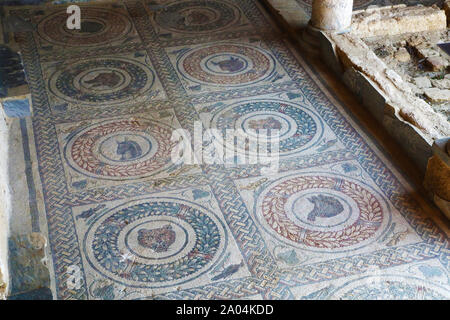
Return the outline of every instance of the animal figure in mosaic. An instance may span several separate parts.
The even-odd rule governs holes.
[[[200,25],[208,23],[210,19],[207,15],[201,12],[197,11],[193,10],[195,11],[188,11],[188,12],[184,14],[184,16],[181,21],[185,26]]]
[[[315,221],[316,217],[333,217],[339,214],[344,211],[344,208],[340,202],[336,199],[330,196],[318,195],[307,199],[314,205],[314,209],[309,213],[307,219],[310,221]]]
[[[169,177],[176,177],[180,175],[188,172],[195,168],[199,168],[198,167],[197,165],[183,165],[181,166],[173,169],[173,170],[169,175]]]
[[[97,212],[102,209],[106,207],[106,205],[105,204],[101,204],[95,207],[96,208],[91,208],[82,212],[78,217],[77,215],[77,219],[87,219],[94,215]]]
[[[389,246],[394,246],[398,244],[402,239],[404,239],[409,232],[410,231],[406,228],[404,231],[400,231],[396,232],[393,233],[390,239],[386,245]]]
[[[263,178],[257,181],[241,187],[242,190],[254,190],[256,189],[263,184],[269,180],[267,178]]]
[[[328,298],[331,293],[334,289],[334,285],[330,285],[317,291],[315,291],[307,295],[302,297],[301,300],[323,300]]]
[[[173,231],[172,226],[169,224],[162,227],[154,229],[148,230],[150,229],[143,229],[139,230],[138,235],[138,241],[141,246],[149,248],[158,253],[166,252],[169,248],[175,241],[176,235],[175,231]]]
[[[337,143],[337,139],[332,139],[327,141],[324,139],[319,145],[317,149],[320,152],[322,152],[330,148],[336,144]]]
[[[223,60],[219,62],[212,62],[213,65],[217,66],[223,71],[232,72],[236,72],[244,68],[244,62],[238,58],[234,57],[230,57],[229,59]]]
[[[277,259],[282,261],[289,265],[294,265],[300,262],[295,251],[293,249],[285,252],[281,252],[276,255]]]
[[[113,300],[115,297],[114,290],[114,286],[111,284],[103,286],[94,289],[92,293],[94,297],[100,298],[104,300]]]
[[[116,153],[121,156],[121,161],[133,160],[141,156],[142,154],[142,150],[138,143],[134,142],[136,141],[129,140],[125,138],[125,140],[120,142],[121,141],[117,141],[117,148]]]
[[[91,85],[92,88],[98,88],[96,87],[106,86],[110,88],[114,87],[120,83],[120,77],[114,72],[102,72],[95,76],[93,79],[83,81],[87,84]]]
[[[396,231],[396,226],[398,225],[394,222],[390,227],[383,238],[377,241],[381,243],[387,241],[386,245],[389,246],[393,246],[399,243],[409,232],[408,228],[402,231]]]
[[[439,277],[445,275],[441,268],[427,265],[420,265],[418,268],[419,271],[428,278]]]
[[[251,120],[249,122],[249,127],[252,129],[256,130],[265,129],[267,130],[272,129],[277,130],[281,130],[282,126],[280,122],[274,118],[272,117],[265,118],[267,119]]]
[[[81,24],[81,28],[79,31],[79,32],[84,33],[94,33],[98,32],[103,29],[103,25],[97,22],[91,21],[82,21]]]
[[[234,274],[243,266],[244,266],[244,262],[242,260],[241,263],[237,264],[233,264],[227,267],[219,274],[213,277],[212,280],[214,281],[227,278],[228,277]]]

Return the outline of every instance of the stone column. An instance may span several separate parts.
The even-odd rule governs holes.
[[[326,31],[337,31],[335,32],[343,31],[349,28],[351,24],[353,4],[353,0],[313,0],[312,7],[312,15],[310,23],[315,28]]]
[[[301,41],[304,45],[304,47],[308,53],[316,55],[320,53],[319,49],[318,33],[321,31],[342,32],[348,29],[351,25],[353,4],[353,0],[313,0],[312,5],[312,15],[307,28],[302,32]]]

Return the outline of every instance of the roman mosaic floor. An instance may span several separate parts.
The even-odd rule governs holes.
[[[441,226],[429,217],[421,202],[412,196],[410,185],[378,146],[290,44],[259,3],[252,0],[223,0],[149,1],[143,0],[104,5],[82,5],[82,31],[65,29],[66,6],[18,8],[10,12],[30,20],[35,27],[35,32],[17,32],[15,36],[20,45],[33,97],[33,118],[21,120],[26,161],[36,163],[35,175],[29,173],[30,209],[33,231],[47,233],[52,290],[58,299],[450,299],[449,241]],[[229,129],[280,129],[280,166],[277,173],[266,173],[264,165],[181,165],[170,160],[176,143],[171,139],[174,129],[184,128],[193,133],[196,120],[223,132]],[[204,141],[204,149],[217,150],[213,137]],[[77,286],[69,281],[74,270],[80,271]]]

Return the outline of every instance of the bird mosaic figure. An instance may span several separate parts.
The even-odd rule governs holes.
[[[82,212],[77,218],[78,219],[87,219],[94,215],[97,212],[102,209],[106,207],[106,205],[102,204],[95,207],[96,208],[91,208]]]
[[[241,263],[237,264],[233,264],[227,267],[219,274],[213,277],[212,280],[215,281],[222,279],[224,279],[238,272],[241,267],[244,266],[244,262],[242,260]]]
[[[268,179],[266,178],[264,178],[257,181],[241,187],[241,190],[254,190],[256,189],[264,183],[268,181]]]
[[[112,88],[116,86],[120,81],[121,80],[119,76],[114,72],[105,72],[98,74],[95,78],[88,80],[84,80],[85,83],[90,85],[94,88],[105,86]]]
[[[239,71],[244,68],[244,62],[239,59],[234,57],[230,57],[229,59],[220,61],[221,62],[212,62],[213,64],[217,66],[223,71],[230,72],[230,73]]]

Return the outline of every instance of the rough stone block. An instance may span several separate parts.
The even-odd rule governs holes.
[[[424,90],[424,92],[426,96],[431,102],[436,103],[440,103],[449,102],[450,100],[450,90],[445,89],[433,88],[429,88]]]
[[[382,122],[383,118],[384,110],[386,102],[386,98],[380,90],[378,90],[376,84],[374,83],[361,72],[352,68],[350,68],[344,73],[343,80],[350,89],[352,90],[362,103],[376,119],[377,121]]]
[[[394,56],[396,60],[403,63],[406,62],[410,61],[411,57],[407,49],[402,47],[396,52]]]
[[[436,71],[434,72],[441,71],[447,67],[448,65],[448,61],[445,59],[439,56],[431,56],[433,57],[428,57],[426,60],[426,66],[432,71]]]
[[[440,55],[438,51],[432,48],[424,47],[417,46],[416,49],[417,54],[420,59],[425,59],[431,57],[439,56]]]
[[[337,55],[336,49],[335,45],[324,32],[319,32],[319,40],[322,58],[325,62],[336,74],[340,76],[344,71],[342,66]]]
[[[9,240],[9,265],[11,284],[10,282],[9,296],[26,293],[38,289],[50,287],[50,277],[48,267],[42,262],[46,260],[45,253],[45,248],[47,244],[47,240],[39,233],[31,233],[24,235],[18,235],[12,236]]]
[[[25,97],[21,99],[12,99],[4,101],[2,103],[5,113],[8,117],[20,118],[24,118],[30,116],[31,116],[31,105],[29,97]]]
[[[0,300],[1,300],[5,299],[6,295],[6,285],[3,281],[3,276],[1,270],[0,271]]]
[[[450,21],[450,1],[448,0],[446,0],[444,4],[443,8],[445,11],[447,18],[447,22],[449,25]]]
[[[431,82],[434,87],[442,89],[450,89],[450,78],[445,78],[443,79],[432,79]]]
[[[361,37],[379,36],[386,35],[396,35],[404,33],[419,32],[437,30],[442,30],[446,29],[447,23],[447,17],[444,11],[436,7],[426,7],[417,6],[413,7],[382,7],[378,9],[373,9],[359,12],[354,14],[352,26],[352,33]]]
[[[383,126],[392,137],[402,146],[406,154],[410,157],[420,170],[421,174],[425,173],[428,160],[432,155],[431,145],[425,140],[419,130],[414,126],[406,122],[399,119],[393,112],[394,110],[387,105],[383,120]]]
[[[429,159],[426,173],[424,181],[424,187],[430,192],[435,203],[450,220],[450,158],[446,149],[450,142],[450,138],[436,140],[433,146],[433,156]]]
[[[422,89],[427,88],[431,88],[432,86],[432,84],[429,78],[427,77],[416,77],[418,78],[414,78],[414,82],[417,87]]]

